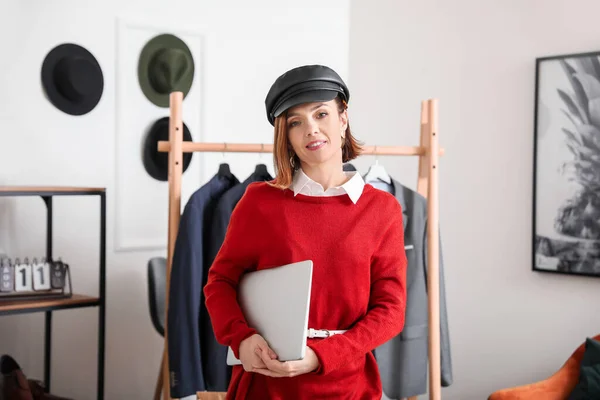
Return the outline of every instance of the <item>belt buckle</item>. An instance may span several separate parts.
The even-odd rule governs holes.
[[[331,336],[331,334],[329,330],[328,329],[324,329],[322,330],[326,332],[326,336],[325,337],[327,338]]]

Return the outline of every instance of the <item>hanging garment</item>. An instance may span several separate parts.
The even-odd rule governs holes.
[[[307,338],[307,344],[317,355],[321,365],[314,371],[291,378],[273,378],[254,372],[246,372],[241,365],[234,366],[227,398],[248,400],[261,399],[332,399],[341,400],[381,398],[382,391],[377,364],[371,350],[399,334],[403,327],[406,286],[406,258],[404,250],[400,206],[394,197],[366,185],[356,204],[345,194],[334,196],[309,196],[271,187],[264,183],[255,183],[250,185],[232,215],[227,236],[209,272],[209,281],[204,289],[207,303],[220,342],[230,346],[238,358],[240,342],[256,332],[246,322],[236,298],[236,288],[242,273],[307,259],[313,259],[313,284],[308,324],[310,328],[348,331],[328,338]]]
[[[234,186],[222,195],[216,205],[207,244],[208,245],[206,262],[203,274],[202,287],[206,284],[208,277],[208,271],[224,240],[232,212],[245,192],[248,185],[253,182],[268,181],[273,179],[263,164],[259,164],[251,175],[243,182]],[[207,391],[226,391],[231,377],[232,369],[226,363],[227,347],[218,343],[214,334],[210,318],[205,306],[204,296],[202,294],[202,302],[203,306],[200,315],[200,322],[202,349],[202,366]]]
[[[388,192],[392,194],[395,194],[395,188],[393,184],[393,182],[389,183],[383,181],[378,179],[373,179],[375,180],[370,180],[366,182],[370,184],[374,187],[380,190],[382,190]]]
[[[366,182],[379,189],[394,194],[403,209],[404,243],[408,262],[407,277],[407,303],[405,325],[401,334],[375,349],[375,353],[381,376],[384,395],[384,399],[399,399],[423,394],[427,392],[428,361],[428,332],[427,257],[427,199],[393,179],[391,184]],[[451,385],[453,380],[444,277],[444,272],[440,239],[439,265],[440,281],[440,334],[441,362],[441,386],[446,387]]]
[[[357,171],[356,167],[353,164],[349,163],[344,163],[343,166],[343,171],[351,172],[352,171]]]
[[[168,330],[168,341],[170,386],[170,395],[174,398],[180,398],[206,390],[201,363],[202,347],[201,349],[199,320],[200,310],[205,306],[201,296],[203,271],[209,267],[205,264],[206,254],[206,239],[216,203],[224,192],[240,182],[236,177],[220,168],[219,173],[194,193],[187,202],[180,220],[173,256],[169,291]]]

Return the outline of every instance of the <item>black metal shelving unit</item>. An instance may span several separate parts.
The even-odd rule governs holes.
[[[51,376],[52,332],[52,311],[89,307],[98,307],[98,341],[97,398],[100,400],[104,398],[105,337],[105,298],[106,276],[106,188],[65,187],[7,186],[0,186],[0,196],[38,196],[42,198],[47,208],[46,259],[52,260],[53,227],[52,208],[54,196],[99,196],[100,202],[99,296],[95,297],[79,294],[74,294],[69,298],[25,300],[6,300],[0,301],[0,316],[5,315],[45,312],[45,340],[44,363],[44,381],[47,391],[50,391]]]

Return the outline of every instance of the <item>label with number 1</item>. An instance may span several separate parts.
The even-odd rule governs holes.
[[[33,291],[32,282],[32,267],[28,264],[23,263],[15,265],[15,291],[18,292]]]
[[[51,288],[50,281],[50,266],[48,262],[40,262],[32,264],[33,270],[32,269],[33,279],[33,287],[35,291],[48,290]]]

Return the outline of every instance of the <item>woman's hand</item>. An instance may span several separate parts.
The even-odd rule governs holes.
[[[261,356],[262,351],[263,352],[274,359],[278,356],[273,351],[262,336],[258,334],[255,334],[243,340],[240,344],[239,350],[240,360],[241,361],[245,371],[253,371],[257,368],[266,368]]]
[[[257,354],[261,357],[264,367],[258,367],[252,371],[258,373],[272,377],[292,377],[311,372],[315,370],[319,367],[319,362],[318,358],[312,349],[307,346],[305,356],[302,360],[298,360],[281,362],[269,356],[269,352],[265,351],[257,350]]]

